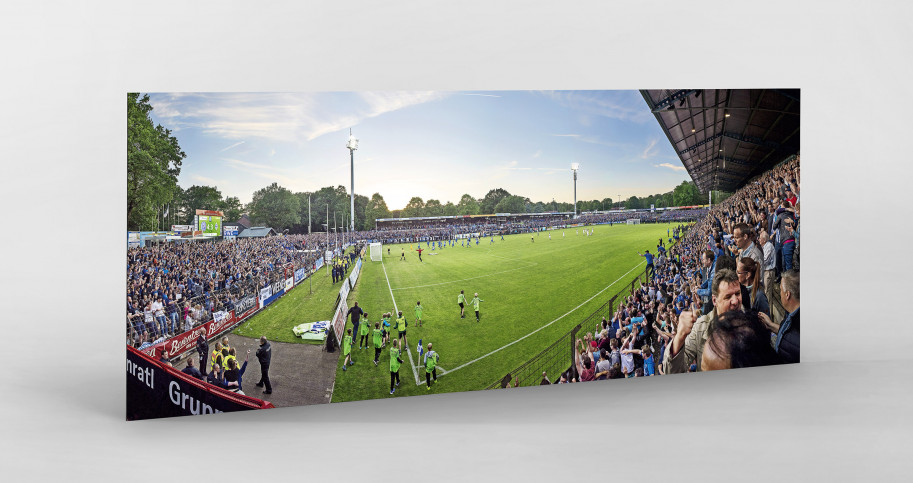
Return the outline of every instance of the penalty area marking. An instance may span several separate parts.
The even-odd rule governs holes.
[[[640,266],[646,263],[645,259],[636,265],[626,273],[588,299],[569,311],[550,322],[520,338],[488,353],[478,358],[463,364],[449,371],[451,373],[461,369],[481,360],[521,341],[546,328],[567,316],[595,298],[596,297],[607,290]]]
[[[478,279],[511,272],[533,267],[539,264],[535,262],[530,262],[518,259],[512,259],[488,253],[483,253],[486,255],[495,257],[510,261],[512,261],[529,264],[528,265],[507,270],[474,277],[437,283],[416,286],[402,287],[395,289],[391,289],[391,292],[395,290],[403,290],[424,288],[449,284]]]

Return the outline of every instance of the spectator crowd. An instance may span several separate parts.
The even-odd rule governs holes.
[[[554,383],[544,373],[540,381],[526,383],[550,384],[635,377],[800,362],[799,317],[800,180],[799,157],[795,156],[753,180],[724,201],[708,210],[671,248],[659,247],[652,275],[620,303],[616,310],[576,342],[573,364]]]

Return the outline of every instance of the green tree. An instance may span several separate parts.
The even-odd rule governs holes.
[[[702,197],[694,184],[689,181],[683,181],[680,185],[676,186],[673,191],[673,206],[686,206],[696,204],[700,204]]]
[[[256,225],[267,226],[279,231],[290,228],[300,221],[300,199],[290,191],[274,182],[270,185],[255,192],[249,205],[250,215]]]
[[[457,215],[476,215],[480,213],[480,205],[478,200],[468,194],[463,194],[457,206]]]
[[[608,198],[604,198],[601,203],[600,208],[602,210],[609,210],[612,208],[613,200],[614,199]]]
[[[430,199],[425,203],[424,216],[443,216],[444,212],[443,206],[439,200],[434,199]]]
[[[495,207],[494,209],[494,213],[521,213],[525,212],[526,204],[526,199],[520,196],[511,195],[501,199]]]
[[[631,196],[625,203],[625,209],[636,209],[641,208],[641,200],[636,196]]]
[[[240,201],[239,198],[231,196],[232,197],[226,197],[223,203],[223,208],[225,215],[225,221],[238,221],[243,213],[243,206]]]
[[[127,93],[127,230],[147,230],[156,228],[159,213],[163,206],[174,199],[177,189],[177,178],[180,173],[181,164],[186,155],[181,149],[177,139],[171,135],[171,131],[159,125],[153,125],[149,114],[153,108],[149,103],[149,95],[141,96],[137,93]]]
[[[480,214],[491,214],[495,213],[495,207],[502,199],[511,195],[509,192],[501,188],[497,188],[489,191],[481,201],[480,206]]]
[[[194,185],[183,191],[181,198],[181,224],[191,224],[195,215],[195,210],[199,209],[221,211],[224,205],[221,192],[215,187]],[[232,220],[229,216],[225,218]]]
[[[444,205],[443,210],[444,217],[445,216],[456,216],[458,213],[458,207],[451,202],[449,201]]]
[[[366,224],[368,225],[368,229],[373,229],[376,225],[376,220],[380,218],[390,218],[391,214],[383,197],[378,193],[374,193],[369,201],[368,201],[366,209]]]
[[[412,217],[418,217],[423,216],[425,205],[421,197],[412,197],[405,207],[402,211],[402,216],[407,218]]]

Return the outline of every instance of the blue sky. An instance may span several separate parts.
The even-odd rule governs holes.
[[[350,161],[346,145],[350,128],[360,143],[355,153],[355,192],[367,196],[379,191],[391,209],[402,209],[412,196],[457,203],[464,192],[479,198],[495,187],[539,201],[573,201],[572,163],[580,163],[577,186],[577,200],[643,196],[670,190],[689,177],[638,91],[416,91],[378,92],[258,93],[150,93],[153,121],[172,130],[186,154],[178,184],[185,189],[193,184],[215,186],[226,196],[235,196],[247,204],[255,191],[276,182],[294,192],[313,191],[325,186],[350,185]]]

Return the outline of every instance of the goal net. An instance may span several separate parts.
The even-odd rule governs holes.
[[[372,261],[382,261],[382,243],[371,243],[370,248],[370,257]]]
[[[627,224],[629,225],[640,224],[641,220],[638,218],[634,219],[627,219]]]

